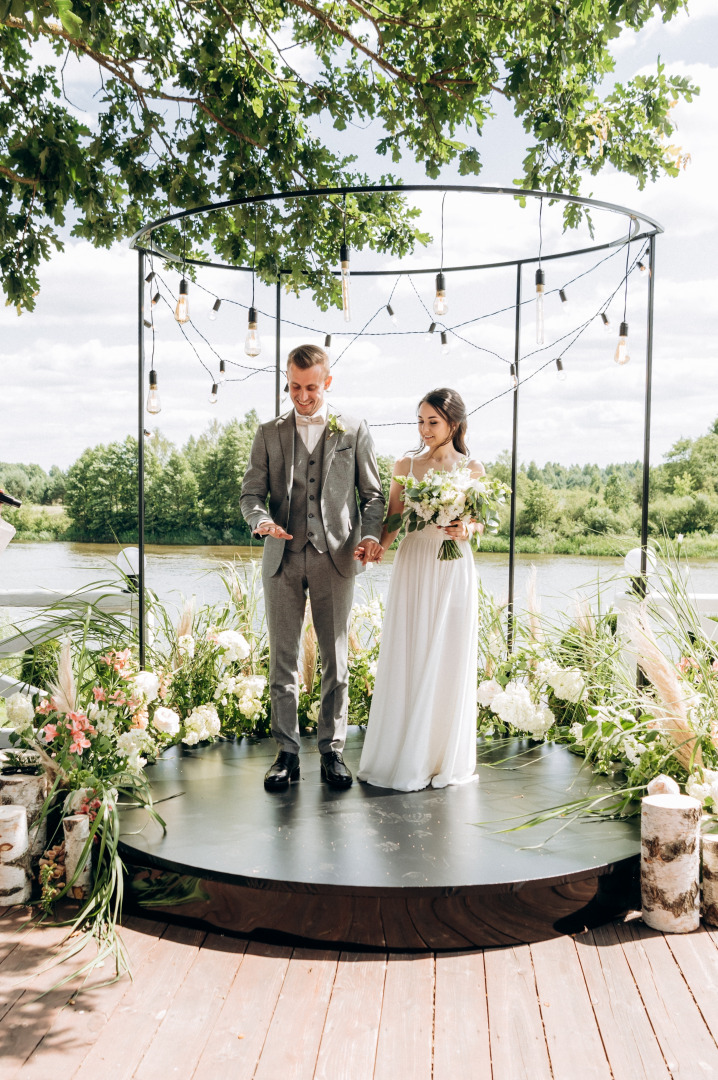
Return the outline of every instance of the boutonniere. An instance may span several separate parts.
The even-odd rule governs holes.
[[[327,426],[327,431],[329,436],[345,432],[345,427],[336,414],[330,413],[328,417]]]

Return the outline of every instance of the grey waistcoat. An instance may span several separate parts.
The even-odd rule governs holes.
[[[294,538],[286,543],[290,551],[301,551],[309,541],[321,554],[328,551],[321,510],[322,469],[326,428],[313,451],[309,453],[298,432],[295,433],[293,483],[292,487],[289,519],[286,529]]]

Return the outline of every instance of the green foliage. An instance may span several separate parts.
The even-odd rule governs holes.
[[[165,0],[100,4],[91,0],[0,0],[0,47],[4,56],[0,89],[0,276],[7,300],[20,310],[33,308],[40,266],[61,243],[63,226],[101,247],[132,233],[145,221],[165,215],[168,206],[184,208],[267,191],[368,182],[352,155],[330,149],[316,133],[320,124],[340,132],[352,125],[378,123],[376,149],[398,164],[407,153],[424,163],[429,178],[453,161],[465,177],[481,172],[479,141],[498,92],[524,124],[527,147],[521,186],[578,192],[581,175],[611,167],[635,176],[640,186],[664,173],[674,175],[687,159],[682,149],[671,144],[673,103],[697,92],[684,76],[667,76],[662,64],[624,84],[611,84],[612,43],[625,28],[640,29],[659,11],[665,22],[686,6],[686,0],[634,0],[630,3],[576,0],[484,0],[479,16],[473,0],[393,0],[388,6],[297,0],[226,0],[221,4]],[[262,206],[258,215],[258,275],[271,283],[282,266],[294,287],[310,287],[322,308],[338,301],[337,282],[332,276],[343,221],[337,197]],[[427,239],[414,226],[414,211],[396,194],[351,195],[346,199],[348,243],[400,256]],[[233,263],[247,263],[254,235],[254,213],[237,211],[191,220],[187,238],[194,249],[209,249]],[[61,70],[70,54],[98,75],[97,117],[76,112],[64,96]],[[180,250],[178,230],[165,228],[158,240],[169,249]],[[565,221],[573,225],[582,211],[570,206]],[[457,138],[460,129],[472,130],[472,145]]]

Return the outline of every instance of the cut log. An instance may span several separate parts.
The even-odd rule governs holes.
[[[67,815],[63,820],[63,825],[65,844],[65,856],[66,882],[70,882],[74,876],[80,864],[83,854],[83,850],[88,839],[90,830],[90,822],[87,814]],[[76,899],[85,899],[90,895],[92,883],[92,851],[90,850],[84,862],[77,877],[71,886],[68,895]]]
[[[27,867],[29,846],[26,809],[22,806],[0,806],[0,906],[9,906],[28,902],[31,894],[31,882]]]
[[[29,775],[20,773],[0,774],[0,805],[18,805],[26,807],[31,856],[37,860],[43,853],[47,844],[47,823],[45,819],[39,821],[40,815],[47,793],[47,780],[45,775]]]
[[[704,921],[712,925],[718,925],[718,834],[713,833],[702,836],[702,913]]]
[[[699,890],[700,824],[702,811],[700,802],[690,796],[670,794],[649,795],[642,800],[641,823],[641,884],[643,921],[652,928],[668,933],[684,933],[698,929],[700,917]]]

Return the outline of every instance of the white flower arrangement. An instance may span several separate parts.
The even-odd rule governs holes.
[[[555,723],[555,715],[546,705],[534,703],[527,686],[517,682],[509,682],[503,690],[493,696],[490,708],[503,722],[520,731],[527,732],[532,738],[542,738]]]
[[[214,640],[222,652],[224,660],[228,663],[246,659],[250,654],[250,647],[245,637],[240,632],[229,630],[223,630],[216,633]]]
[[[160,681],[158,676],[152,672],[148,671],[140,671],[132,680],[132,688],[135,693],[142,696],[146,702],[150,702],[158,698]]]
[[[181,723],[179,714],[174,710],[160,705],[155,711],[152,718],[152,725],[159,733],[175,737],[179,732]]]
[[[495,699],[502,691],[502,686],[493,678],[481,682],[478,687],[477,692],[477,700],[480,705],[485,708],[491,708]]]
[[[585,697],[586,687],[585,678],[577,667],[565,668],[549,659],[538,662],[535,673],[538,680],[550,686],[557,697],[571,703],[578,703]]]
[[[251,720],[257,719],[264,712],[264,706],[262,700],[267,681],[264,676],[254,675],[232,675],[228,673],[223,676],[214,693],[214,699],[226,705],[230,695],[237,699],[237,708],[242,715]]]
[[[18,732],[22,732],[32,727],[35,711],[31,698],[21,692],[17,692],[6,700],[6,708],[8,720],[11,726]]]
[[[210,704],[202,704],[193,709],[189,716],[184,720],[185,734],[181,741],[187,745],[195,745],[201,741],[216,737],[220,732],[221,725],[216,708]]]

